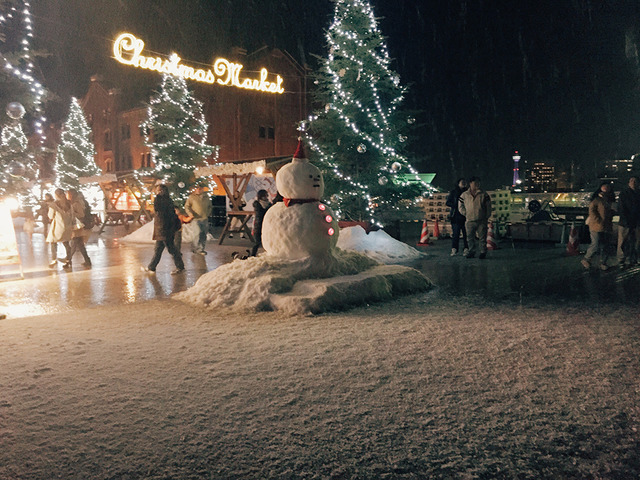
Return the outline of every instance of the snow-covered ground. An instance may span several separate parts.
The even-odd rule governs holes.
[[[140,243],[145,244],[150,243],[154,243],[153,234],[154,222],[152,220],[129,234],[120,238],[120,241],[126,243]],[[185,245],[193,242],[196,237],[200,234],[196,223],[188,223],[182,225],[182,240]],[[211,234],[208,234],[208,241],[214,240]]]
[[[350,311],[309,317],[285,317],[272,312],[233,314],[226,309],[206,310],[168,299],[0,321],[0,479],[72,479],[441,478],[639,478],[640,333],[638,307],[515,307],[511,304],[487,306],[477,297],[448,298],[436,290]]]
[[[424,254],[404,243],[398,241],[382,230],[377,231],[367,234],[363,228],[359,226],[340,229],[337,246],[343,250],[360,252],[383,264],[395,264],[415,260]],[[153,220],[129,234],[119,240],[125,243],[153,243],[152,237],[153,233]],[[193,228],[193,224],[184,224],[183,229],[183,243],[191,242],[197,233]]]
[[[412,260],[421,255],[418,251],[394,239],[382,231],[367,235],[361,226],[343,229],[338,240],[345,248],[327,248],[325,253],[293,258],[282,257],[268,252],[243,260],[238,259],[200,277],[192,288],[174,297],[193,305],[209,308],[232,308],[236,310],[278,310],[292,314],[315,313],[344,309],[350,306],[379,301],[387,301],[395,296],[429,290],[431,283],[420,272],[407,266],[391,265],[381,266],[377,260],[383,260],[387,263]]]

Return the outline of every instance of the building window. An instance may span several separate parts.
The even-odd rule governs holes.
[[[142,125],[140,125],[139,128],[139,133],[140,137],[145,137],[149,135],[149,129]]]
[[[151,167],[151,153],[141,153],[141,157],[140,166],[142,168],[147,168]]]
[[[121,126],[121,139],[124,140],[130,139],[131,136],[130,131],[130,125],[128,124],[126,124]]]
[[[268,127],[268,138],[271,139],[275,139],[275,131],[273,127]]]
[[[105,171],[108,172],[112,172],[114,171],[113,160],[111,159],[106,159],[105,164]]]
[[[111,150],[112,148],[111,134],[110,130],[106,130],[104,133],[104,150]]]
[[[260,126],[259,129],[259,138],[266,138],[266,128],[264,126]]]

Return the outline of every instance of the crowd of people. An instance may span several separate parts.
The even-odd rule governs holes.
[[[488,193],[481,189],[481,181],[479,177],[475,176],[470,178],[468,182],[463,178],[458,179],[455,187],[449,194],[445,204],[450,207],[449,217],[452,227],[452,243],[451,256],[457,255],[459,248],[459,240],[462,233],[464,247],[463,254],[468,259],[474,258],[479,251],[478,259],[485,259],[487,254],[487,241],[488,223],[492,213],[491,198]]]
[[[611,267],[608,260],[612,255],[613,218],[616,214],[620,217],[617,229],[617,263],[622,269],[637,263],[640,250],[640,179],[633,175],[616,200],[611,183],[604,181],[591,197],[587,222],[591,239],[589,247],[581,262],[585,268],[590,269],[598,256],[600,269],[605,270]],[[184,272],[184,264],[181,253],[183,224],[192,223],[198,228],[190,249],[195,254],[206,255],[206,246],[212,203],[203,185],[197,184],[188,198],[182,211],[172,202],[167,185],[157,185],[154,205],[155,213],[153,236],[155,243],[154,255],[144,270],[154,273],[165,248],[172,257],[176,268],[170,273],[177,274]],[[60,261],[64,269],[71,270],[73,258],[79,253],[84,261],[81,265],[90,268],[92,264],[85,245],[95,223],[95,217],[82,193],[74,189],[64,190],[56,189],[53,196],[47,192],[36,214],[42,218],[46,242],[50,244],[51,259],[49,266],[53,269]],[[460,178],[447,197],[446,204],[450,209],[449,219],[451,223],[451,257],[459,253],[461,236],[463,245],[462,255],[469,259],[474,258],[485,259],[487,255],[487,240],[488,224],[492,213],[491,196],[481,188],[480,178],[475,176],[468,179]],[[253,234],[255,242],[248,255],[255,256],[261,246],[263,219],[271,204],[267,190],[259,190],[252,206],[254,213]],[[23,230],[30,238],[35,224],[33,215],[25,219]],[[62,258],[58,257],[58,244],[63,244],[65,254]]]
[[[608,260],[611,255],[611,249],[613,230],[613,217],[616,213],[619,217],[617,236],[617,247],[616,254],[618,267],[626,268],[637,263],[640,249],[640,194],[637,176],[632,176],[629,180],[628,185],[620,192],[617,201],[611,184],[604,181],[592,196],[589,206],[589,214],[586,222],[589,228],[591,243],[581,262],[586,269],[591,269],[594,257],[598,256],[601,270],[608,270],[610,266]]]
[[[617,231],[617,265],[621,268],[626,268],[637,263],[640,251],[640,179],[636,176],[631,176],[627,185],[620,193],[617,200],[611,182],[602,182],[590,199],[588,216],[586,220],[590,235],[591,243],[580,263],[587,269],[591,268],[595,257],[599,257],[599,269],[606,270],[612,267],[609,263],[614,234],[613,221],[614,214],[619,216]],[[480,178],[472,177],[467,181],[461,177],[447,197],[446,204],[450,209],[449,219],[451,223],[452,232],[451,257],[458,254],[461,235],[463,242],[463,255],[467,258],[473,258],[478,250],[480,260],[487,257],[487,237],[488,223],[491,216],[491,197],[480,188]]]
[[[54,195],[46,193],[35,214],[41,217],[44,229],[45,241],[50,244],[51,259],[49,263],[49,268],[54,268],[60,261],[64,269],[71,270],[73,258],[78,251],[84,260],[82,265],[90,268],[92,265],[91,260],[87,253],[85,245],[95,223],[95,218],[88,203],[81,192],[74,189],[64,190],[59,188],[54,191]],[[28,216],[25,220],[23,230],[30,238],[33,233],[35,224],[34,217]],[[58,246],[61,242],[65,252],[64,257],[58,257]]]

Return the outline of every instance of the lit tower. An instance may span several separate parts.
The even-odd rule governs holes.
[[[514,162],[513,173],[513,182],[512,186],[514,187],[518,184],[520,183],[519,170],[519,162],[521,158],[518,151],[515,151],[514,155],[512,157]]]

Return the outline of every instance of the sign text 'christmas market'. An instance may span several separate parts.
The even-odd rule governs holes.
[[[169,74],[187,79],[210,84],[216,84],[269,93],[285,93],[282,84],[283,80],[281,76],[277,74],[274,82],[268,81],[269,73],[265,67],[261,69],[259,78],[240,77],[244,65],[221,58],[216,59],[213,64],[213,70],[198,69],[193,67],[181,64],[181,59],[177,54],[173,54],[167,59],[142,55],[144,47],[144,41],[129,33],[122,33],[115,40],[113,46],[113,53],[116,60],[121,63],[135,67]]]

